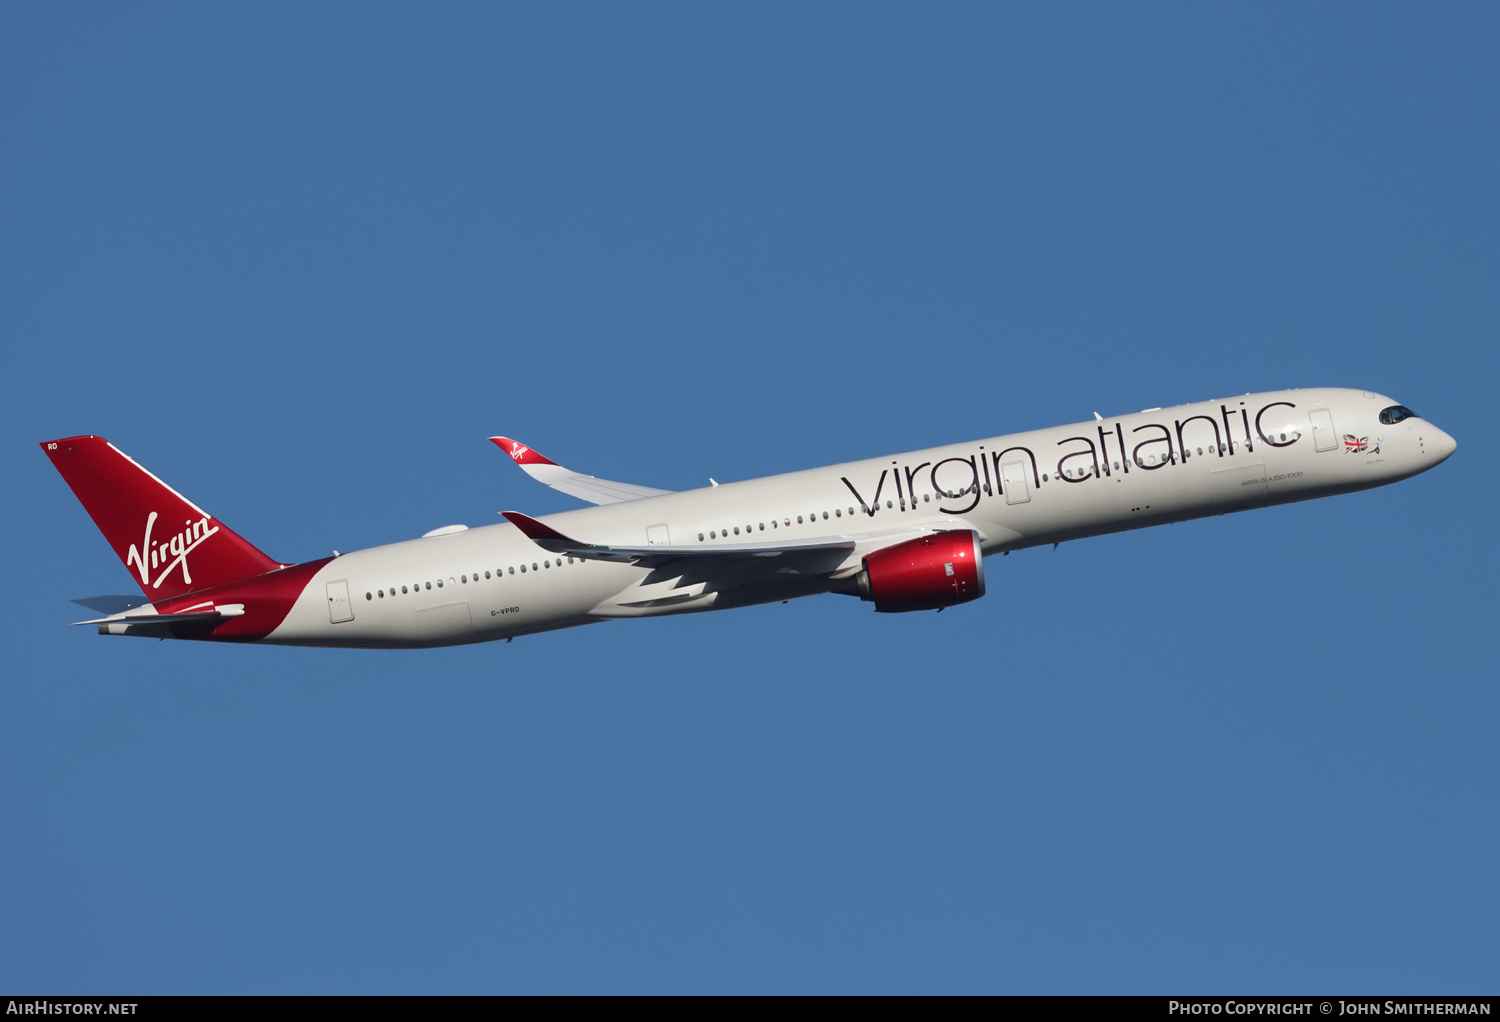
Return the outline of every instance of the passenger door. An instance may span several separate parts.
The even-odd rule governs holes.
[[[1312,427],[1316,451],[1321,452],[1338,449],[1339,445],[1339,436],[1333,422],[1331,410],[1327,409],[1317,409],[1309,412],[1309,417]]]

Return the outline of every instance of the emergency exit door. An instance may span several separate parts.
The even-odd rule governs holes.
[[[354,618],[347,579],[327,583],[327,590],[330,623],[341,623],[350,621]]]
[[[1006,462],[1000,466],[1004,496],[1007,504],[1013,504],[1029,501],[1030,496],[1026,478],[1026,470],[1024,462],[1018,460]]]

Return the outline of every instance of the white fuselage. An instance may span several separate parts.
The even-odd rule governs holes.
[[[1416,475],[1445,459],[1457,446],[1447,434],[1420,417],[1383,426],[1378,413],[1395,402],[1383,396],[1343,388],[1272,392],[1161,409],[560,513],[540,519],[549,527],[592,544],[692,546],[844,538],[856,545],[818,574],[791,573],[737,587],[708,586],[672,571],[549,554],[508,522],[343,554],[321,568],[265,642],[360,647],[418,647],[486,641],[614,618],[705,610],[828,592],[859,569],[865,554],[922,529],[968,528],[976,531],[986,554],[1373,487]],[[331,596],[346,584],[348,603]]]

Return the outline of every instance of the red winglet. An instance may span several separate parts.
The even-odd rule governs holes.
[[[522,513],[509,511],[501,512],[502,516],[512,523],[526,536],[534,541],[546,540],[575,545],[575,541],[540,522]]]
[[[534,450],[517,441],[501,436],[497,436],[488,438],[509,455],[519,465],[556,465],[552,461]]]

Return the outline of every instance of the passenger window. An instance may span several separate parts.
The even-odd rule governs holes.
[[[763,522],[759,524],[759,531],[763,531],[765,530],[765,526]]]
[[[443,580],[438,578],[437,583],[438,588],[442,588],[443,586]]]
[[[508,574],[515,575],[515,567],[511,566],[508,570]]]
[[[527,572],[527,568],[525,564],[521,564],[520,569],[521,573],[524,574]]]
[[[801,525],[804,521],[803,516],[799,515],[797,518],[797,524]]]
[[[367,591],[366,596],[368,602],[373,599],[372,593]]]
[[[427,590],[432,590],[432,581],[428,581],[424,584]],[[442,582],[439,582],[440,587]]]
[[[739,535],[740,533],[740,528],[736,526],[733,531],[735,535]]]
[[[842,513],[840,509],[835,509],[835,517],[841,517]]]
[[[406,594],[408,591],[407,586],[403,585],[401,589],[402,594]]]
[[[829,513],[825,510],[822,514],[822,518],[825,520],[829,520]]]
[[[536,562],[531,563],[531,568],[534,573],[538,569]]]

